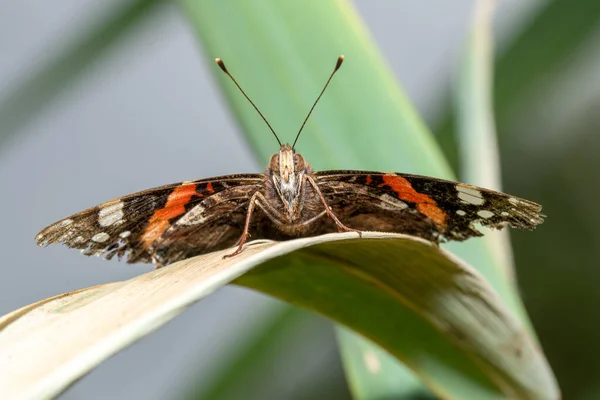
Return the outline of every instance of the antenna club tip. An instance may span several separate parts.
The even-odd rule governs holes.
[[[337,71],[341,66],[345,58],[344,55],[340,55],[338,58],[335,69]]]
[[[222,70],[226,73],[228,72],[226,68],[224,63],[223,62],[220,58],[215,58],[215,61]]]

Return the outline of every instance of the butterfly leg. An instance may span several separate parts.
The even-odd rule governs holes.
[[[342,223],[332,211],[330,206],[327,203],[326,199],[325,199],[313,178],[309,176],[305,176],[319,197],[325,208],[326,213],[331,217],[336,224],[339,230],[349,232],[354,232],[358,233],[359,237],[362,237],[362,231],[358,230],[348,227]]]
[[[267,214],[271,221],[277,224],[282,224],[281,216],[277,216],[277,211],[272,209],[261,192],[256,192],[250,199],[243,232],[236,244],[238,248],[233,253],[225,255],[223,258],[230,258],[240,253],[244,244],[251,235],[249,232],[249,227],[255,206],[257,206]]]
[[[237,243],[237,249],[232,253],[224,255],[223,258],[229,258],[238,255],[242,250],[243,246],[248,238],[252,235],[249,234],[249,227],[251,219],[252,214],[258,198],[264,198],[260,192],[256,192],[250,199],[248,209],[246,214],[246,218],[244,228],[241,236]]]

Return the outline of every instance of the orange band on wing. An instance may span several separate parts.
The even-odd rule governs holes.
[[[206,189],[210,194],[214,194],[215,192],[215,191],[212,186],[212,183],[210,182],[208,182],[206,186]]]
[[[150,219],[147,227],[141,239],[142,242],[146,248],[149,248],[155,240],[159,238],[170,226],[169,220],[185,213],[185,205],[191,200],[193,196],[197,196],[202,197],[202,194],[196,192],[197,184],[190,184],[177,187],[170,194],[163,208],[156,210]]]
[[[402,200],[416,204],[417,210],[429,218],[437,224],[444,225],[447,215],[443,210],[438,207],[436,202],[430,197],[424,194],[416,192],[409,181],[397,175],[382,175],[383,183],[378,185],[380,187],[384,186],[389,186],[398,196]]]

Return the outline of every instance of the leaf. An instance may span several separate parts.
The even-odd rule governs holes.
[[[345,368],[354,398],[365,398],[384,399],[389,398],[390,393],[397,395],[399,399],[406,398],[417,398],[421,399],[434,398],[426,388],[422,386],[419,380],[408,367],[401,365],[384,350],[367,339],[344,327],[338,327],[337,333],[340,350],[345,356]],[[383,372],[399,371],[400,368],[405,368],[405,372],[397,375]]]
[[[321,89],[339,54],[345,54],[346,60],[309,120],[296,147],[316,169],[357,169],[410,172],[452,179],[452,173],[432,137],[397,83],[352,5],[344,0],[329,2],[293,2],[263,1],[258,3],[206,1],[201,3],[190,0],[183,0],[182,5],[198,35],[208,59],[222,58],[231,72],[281,135],[283,142],[291,141],[314,100]],[[489,243],[474,238],[466,243],[452,244],[449,248],[479,270],[501,296],[512,312],[529,327],[529,322],[515,288]],[[231,82],[214,66],[214,71],[246,137],[264,164],[277,149],[276,143],[264,123]],[[404,375],[405,368],[390,359],[382,373],[392,380]],[[349,346],[344,346],[342,355],[346,364],[350,362]],[[349,379],[372,379],[371,374],[349,375]],[[350,387],[369,387],[371,382],[351,383]],[[392,390],[388,395],[393,398],[401,394]],[[364,346],[357,337],[357,348]],[[429,364],[420,368],[435,368]]]
[[[352,233],[333,234],[278,243],[272,242],[251,244],[238,258],[222,259],[226,251],[213,253],[176,263],[126,281],[103,285],[55,297],[14,312],[0,319],[0,398],[48,398],[56,395],[108,356],[170,320],[191,304],[234,279],[236,283],[270,293],[282,299],[322,313],[374,340],[389,352],[414,367],[425,381],[435,382],[433,389],[440,397],[477,398],[498,398],[503,394],[517,398],[556,398],[551,374],[539,349],[521,323],[511,315],[481,275],[448,253],[424,241],[403,235],[367,233],[360,240]],[[436,368],[421,368],[431,364]]]
[[[400,132],[410,132],[418,135],[400,138],[411,146],[414,141],[426,141],[424,126],[404,96],[389,89],[397,85],[391,73],[384,65],[372,62],[371,58],[378,59],[377,49],[372,45],[358,16],[350,5],[345,2],[300,3],[267,1],[256,4],[237,2],[234,8],[222,2],[210,1],[200,4],[193,1],[183,1],[184,8],[204,45],[209,59],[220,57],[267,116],[276,130],[283,125],[288,133],[298,129],[310,106],[319,92],[338,55],[344,53],[347,60],[308,122],[298,146],[317,170],[347,166],[360,167],[359,157],[387,162],[369,168],[387,170],[402,167],[390,146],[372,145],[376,133],[365,134],[372,129],[383,128],[377,118],[392,119],[391,126],[400,126]],[[266,163],[271,153],[277,149],[262,120],[231,83],[217,68],[213,68],[246,135],[262,162]],[[401,365],[392,360],[386,363],[386,371],[393,379],[404,382],[401,386],[403,390],[414,382]],[[431,165],[443,171],[443,163],[435,148],[429,147],[423,151],[431,153]],[[389,102],[380,105],[374,114],[369,111],[376,98],[389,98]],[[286,134],[281,141],[293,141],[293,135]],[[347,345],[341,354],[346,365],[346,352],[350,349]],[[366,105],[367,109],[359,113],[350,113],[349,110],[362,110]],[[397,397],[398,392],[391,392],[388,396]],[[287,95],[290,102],[280,101]],[[354,386],[372,385],[366,382]],[[349,74],[360,79],[346,78]],[[408,162],[414,154],[406,155]],[[354,93],[348,92],[349,83]]]
[[[328,2],[288,2],[266,1],[252,4],[245,2],[225,3],[217,1],[181,1],[203,44],[209,60],[222,57],[229,69],[278,131],[285,127],[281,140],[290,142],[324,83],[338,56],[343,53],[347,60],[308,122],[297,146],[316,169],[339,168],[356,168],[392,170],[419,164],[422,172],[444,177],[448,172],[438,150],[434,147],[424,125],[403,94],[397,90],[397,83],[379,55],[354,9],[346,1]],[[242,131],[264,164],[277,149],[275,141],[256,112],[216,66],[212,68],[240,122]],[[391,379],[402,381],[402,393],[409,384],[420,390],[402,366],[392,359],[384,364]],[[399,150],[405,148],[419,148],[422,154]],[[355,379],[371,379],[371,375],[354,375]],[[346,365],[346,351],[350,351],[347,345],[341,354]],[[389,397],[398,397],[399,392],[389,392]],[[429,162],[419,163],[421,154]],[[365,382],[353,386],[371,386]]]
[[[457,117],[457,127],[462,181],[495,190],[501,191],[500,157],[498,148],[492,102],[493,74],[493,52],[492,21],[495,4],[494,0],[480,0],[476,2],[472,28],[468,36],[455,91],[455,105]],[[486,240],[509,280],[514,282],[514,267],[508,230],[496,231],[485,228]]]

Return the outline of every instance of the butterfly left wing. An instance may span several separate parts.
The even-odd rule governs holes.
[[[443,239],[460,241],[482,234],[475,228],[474,223],[494,228],[500,228],[506,225],[518,228],[530,230],[544,221],[540,205],[530,201],[503,193],[461,183],[417,175],[360,171],[324,171],[315,173],[315,179],[324,197],[335,215],[349,228],[410,234],[434,241]]]
[[[206,230],[196,229],[194,237],[189,237],[178,246],[185,246],[185,250],[179,253],[191,256],[232,245],[236,242],[229,237],[235,234],[241,235],[241,226],[234,230],[227,219],[227,212],[238,212],[237,206],[246,204],[254,192],[263,184],[263,174],[242,174],[218,177],[194,181],[189,181],[158,187],[118,198],[83,211],[61,220],[43,229],[36,237],[39,246],[44,246],[53,243],[63,243],[69,247],[78,249],[85,255],[104,255],[108,260],[116,255],[120,258],[127,254],[127,262],[153,262],[158,265],[155,257],[156,244],[164,233],[174,224],[200,205],[206,214],[222,212],[224,218],[205,218],[211,224],[203,224]],[[217,243],[219,237],[229,239]]]

